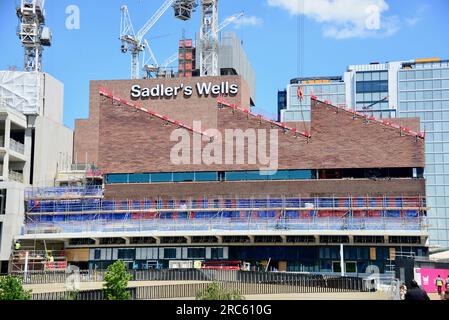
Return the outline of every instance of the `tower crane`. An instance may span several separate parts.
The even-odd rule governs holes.
[[[231,16],[232,20],[225,19],[226,25],[223,27],[218,25],[218,0],[200,0],[200,5],[202,13],[202,20],[198,46],[197,47],[197,51],[199,55],[199,62],[200,76],[218,76],[220,73],[218,62],[219,52],[219,39],[218,35],[219,31],[239,17]],[[175,10],[175,17],[182,20],[189,20],[197,4],[197,0],[176,0],[173,6]]]
[[[162,65],[158,65],[155,58],[152,59],[155,64],[145,64],[143,68],[146,73],[146,77],[150,79],[154,75],[158,77],[163,77],[167,75],[166,70],[170,64],[172,64],[178,57],[178,52],[174,52],[170,57],[166,59]],[[242,11],[226,18],[218,27],[217,32],[218,33],[235,21],[244,15],[244,12]],[[219,74],[219,69],[216,73]],[[208,31],[211,32],[213,31]],[[217,66],[218,68],[218,63]]]
[[[148,78],[155,74],[161,75],[161,68],[165,68],[177,59],[178,53],[176,53],[166,60],[162,66],[159,66],[155,57],[151,50],[148,41],[142,39],[168,9],[172,5],[175,17],[184,21],[190,20],[199,2],[202,10],[202,20],[198,48],[200,76],[218,76],[220,72],[218,63],[219,39],[218,35],[220,31],[243,15],[243,12],[234,15],[227,18],[219,26],[218,21],[218,0],[166,0],[156,12],[136,34],[126,5],[121,7],[121,26],[120,39],[122,43],[121,48],[122,53],[131,53],[131,79],[140,79],[140,62],[141,54],[146,52],[149,56],[148,60],[143,59],[142,66]]]
[[[131,56],[131,79],[140,79],[140,61],[141,55],[146,49],[150,55],[150,59],[154,59],[152,63],[157,65],[148,43],[149,42],[143,40],[144,37],[163,15],[173,4],[177,0],[166,0],[162,5],[137,33],[134,32],[134,28],[129,13],[128,8],[125,4],[121,8],[121,31],[120,29],[121,51],[124,53],[130,52]]]
[[[17,34],[24,48],[24,70],[29,72],[34,71],[42,71],[42,57],[43,47],[47,46],[47,47],[51,46],[52,36],[50,29],[45,26],[45,13],[44,6],[45,0],[21,0],[20,5],[16,9],[17,16],[20,21],[20,23]]]

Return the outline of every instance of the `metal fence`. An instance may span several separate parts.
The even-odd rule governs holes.
[[[331,288],[343,287],[349,290],[362,290],[362,279],[358,277],[343,277],[332,274],[310,274],[287,272],[267,272],[228,270],[198,269],[164,269],[162,270],[138,270],[128,271],[131,275],[131,281],[208,281],[231,282],[261,284],[296,285],[317,287],[324,286]],[[14,275],[22,277],[24,283],[29,284],[65,283],[68,277],[74,273],[33,271],[26,274],[22,273],[14,273]],[[103,282],[105,271],[80,271],[78,280],[81,282]]]
[[[223,271],[217,272],[209,272],[209,276],[201,272],[192,272],[192,270],[186,270],[183,272],[172,272],[160,273],[158,279],[170,278],[174,280],[180,280],[179,275],[183,279],[190,278],[197,279],[202,278],[199,283],[172,284],[148,286],[140,286],[128,289],[133,300],[165,299],[172,298],[189,298],[194,297],[209,286],[212,280],[216,281],[221,288],[227,291],[237,292],[242,295],[288,294],[289,293],[327,293],[350,292],[362,292],[366,291],[362,279],[354,277],[333,277],[304,275],[281,273],[244,272],[234,271],[228,273]],[[73,299],[72,293],[66,291],[64,292],[36,293],[32,295],[33,300],[62,300]],[[104,295],[102,290],[88,290],[79,292],[76,296],[76,300],[104,300]],[[143,272],[139,276],[151,275],[155,276],[155,272]],[[231,274],[232,281],[225,280]],[[138,274],[133,274],[134,278],[139,277]],[[211,276],[216,279],[205,279]],[[216,280],[221,277],[224,280]]]

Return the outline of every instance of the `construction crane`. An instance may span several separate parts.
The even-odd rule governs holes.
[[[156,60],[153,55],[152,61],[156,63],[150,64],[146,63],[143,68],[146,73],[146,78],[161,77],[166,77],[169,75],[166,71],[169,65],[176,61],[179,55],[178,51],[174,53],[168,58],[166,59],[162,65],[158,65]],[[218,33],[232,23],[237,20],[244,15],[244,12],[242,11],[226,18],[218,27],[217,32]],[[216,73],[219,74],[219,69]],[[208,31],[211,32],[213,31]]]
[[[45,26],[45,15],[44,6],[45,0],[21,0],[20,6],[15,9],[20,22],[17,34],[24,48],[24,70],[29,72],[34,71],[42,71],[42,54],[44,46],[51,46],[52,39],[52,35],[49,28]]]
[[[121,49],[122,53],[131,53],[131,79],[140,79],[140,61],[141,55],[146,49],[152,60],[154,56],[149,48],[149,44],[143,40],[144,37],[163,15],[173,4],[177,0],[166,0],[162,5],[137,33],[134,32],[134,28],[129,14],[128,7],[125,5],[121,7],[121,22],[120,39],[122,44]]]
[[[143,71],[146,73],[145,78],[164,77],[168,77],[172,75],[166,71],[170,64],[171,64],[178,59],[178,51],[171,56],[164,61],[162,65],[158,64],[155,58],[153,60],[156,64],[144,64]]]
[[[202,21],[201,26],[199,44],[197,47],[197,54],[199,54],[199,62],[200,76],[218,76],[220,73],[218,62],[219,52],[219,39],[218,35],[219,31],[244,14],[235,15],[229,18],[224,21],[225,25],[218,26],[218,0],[201,0]],[[173,6],[175,10],[175,17],[182,20],[189,20],[191,17],[193,12],[197,6],[197,0],[176,0]]]
[[[200,45],[199,60],[200,76],[219,76],[218,54],[219,47],[218,32],[218,0],[202,0],[201,6],[202,8],[202,21],[200,33]]]

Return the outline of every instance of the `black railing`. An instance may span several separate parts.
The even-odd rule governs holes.
[[[307,293],[366,292],[362,278],[356,277],[344,277],[331,275],[304,274],[280,272],[257,272],[233,270],[178,269],[131,271],[131,281],[150,281],[147,286],[141,286],[134,288],[132,282],[130,290],[132,298],[137,300],[191,297],[195,297],[199,290],[204,290],[210,282],[218,282],[224,289],[237,291],[242,295],[253,294]],[[26,275],[20,274],[26,284],[65,283],[68,277],[72,275],[61,272],[30,272]],[[33,300],[63,300],[73,298],[67,290],[61,292],[39,293],[33,294]],[[81,282],[102,282],[104,277],[104,271],[99,272],[81,272],[74,280]],[[102,290],[84,290],[77,294],[77,300],[104,300]],[[194,281],[198,283],[171,284],[172,281]],[[151,281],[163,281],[167,284],[151,285]]]

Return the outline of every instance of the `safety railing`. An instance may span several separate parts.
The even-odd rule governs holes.
[[[103,197],[103,191],[102,186],[75,186],[73,187],[31,187],[25,189],[25,199],[64,199],[71,198],[94,197]]]
[[[201,219],[128,219],[119,220],[115,219],[95,219],[79,221],[55,221],[49,222],[28,220],[23,229],[24,234],[73,233],[103,233],[159,231],[213,231],[218,233],[229,231],[266,231],[289,230],[313,231],[328,230],[410,230],[420,231],[425,230],[426,226],[422,217],[414,218],[332,218],[316,218],[291,219],[261,218],[247,218],[243,219],[227,218]]]
[[[372,215],[374,211],[391,211],[398,215],[408,214],[416,215],[416,210],[426,210],[426,202],[424,197],[333,197],[325,198],[321,197],[309,198],[243,198],[225,199],[151,200],[147,199],[141,200],[124,200],[84,199],[44,200],[36,199],[44,194],[58,196],[62,198],[70,194],[85,194],[100,195],[100,188],[88,189],[58,189],[53,190],[49,189],[42,190],[42,195],[39,194],[39,189],[26,192],[28,213],[99,213],[144,212],[178,212],[189,211],[202,212],[237,211],[249,209],[258,210],[289,210],[326,212],[339,211],[343,213],[349,210],[361,215],[366,211],[367,215]]]
[[[267,285],[284,286],[283,290],[287,290],[287,292],[329,292],[366,291],[366,287],[363,282],[363,278],[359,277],[349,276],[341,277],[340,275],[326,274],[308,274],[292,272],[271,272],[228,270],[192,269],[164,269],[160,270],[133,270],[128,272],[131,276],[131,281],[165,282],[169,286],[171,281],[198,282],[206,283],[213,282],[217,282],[230,284]],[[104,279],[105,271],[81,271],[77,274],[61,272],[32,271],[26,273],[22,272],[13,274],[22,278],[25,284],[66,283],[69,277],[73,278],[75,276],[77,281],[82,282],[102,282]],[[241,294],[261,294],[266,292],[260,287],[258,292],[254,286],[254,292],[241,290]]]

